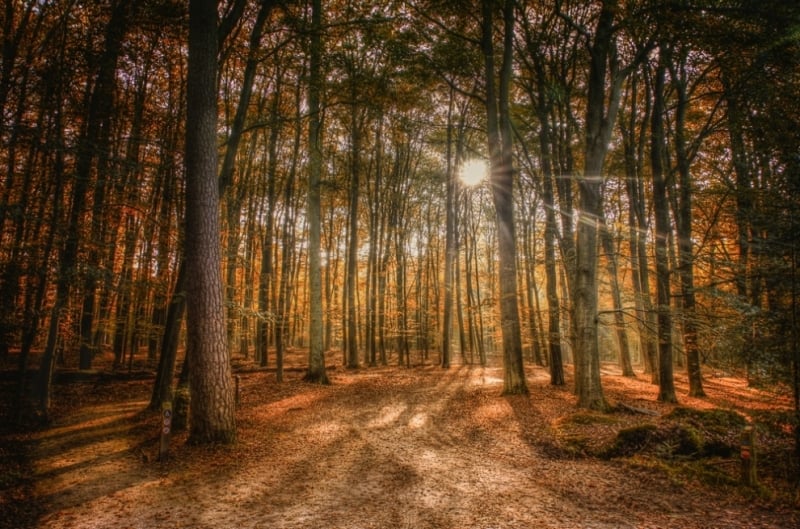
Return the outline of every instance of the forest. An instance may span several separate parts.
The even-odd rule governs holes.
[[[336,428],[373,429],[356,404],[388,414],[393,395],[442,414],[442,431],[425,430],[411,415],[399,438],[442,439],[505,457],[484,436],[510,436],[509,418],[491,430],[499,406],[520,424],[522,443],[567,459],[629,456],[619,429],[639,431],[636,450],[668,445],[662,425],[638,424],[659,415],[684,425],[692,411],[735,413],[720,436],[738,455],[742,427],[755,425],[759,441],[781,445],[759,463],[786,473],[763,490],[786,488],[795,523],[800,497],[800,363],[797,279],[800,206],[800,5],[780,0],[289,0],[3,0],[0,75],[0,351],[3,447],[0,462],[10,469],[2,481],[1,524],[16,516],[42,517],[9,499],[34,496],[38,479],[24,478],[50,438],[86,408],[117,404],[131,445],[124,453],[184,470],[191,460],[237,459],[225,450],[264,451],[288,431],[291,415],[257,415],[283,398],[296,417],[313,407],[318,427],[326,415],[312,404],[338,398],[352,419]],[[375,527],[488,527],[486,519],[440,518],[449,500],[439,496],[428,518],[384,518]],[[642,514],[644,521],[603,520],[617,527],[703,527],[702,518],[656,522]],[[583,426],[579,448],[553,433],[567,418]],[[170,458],[156,437],[159,412],[169,414]],[[224,527],[217,518],[171,525],[155,517],[146,526]],[[781,527],[790,517],[755,524],[728,520],[718,527]],[[96,527],[80,519],[49,519],[50,527]],[[465,417],[484,412],[471,427],[442,411],[449,406]],[[282,510],[295,528],[316,517]],[[395,482],[411,479],[404,472],[383,468]],[[330,526],[373,527],[354,518]],[[714,463],[736,475],[738,460]],[[440,462],[430,472],[464,471]],[[310,440],[325,434],[303,422]],[[317,474],[305,469],[294,480],[314,480]],[[255,443],[266,427],[276,439]],[[761,415],[743,410],[753,398]],[[693,423],[688,434],[714,428]],[[551,521],[541,527],[578,527]]]

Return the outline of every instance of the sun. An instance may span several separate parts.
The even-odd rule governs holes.
[[[488,179],[488,166],[485,160],[477,159],[472,159],[465,162],[461,168],[459,177],[463,184],[469,187],[473,187],[478,185]]]

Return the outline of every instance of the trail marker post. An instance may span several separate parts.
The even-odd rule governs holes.
[[[743,431],[741,437],[740,449],[741,467],[741,481],[743,485],[749,486],[753,486],[757,484],[756,464],[755,433],[752,426],[746,426]]]
[[[173,414],[172,409],[172,401],[167,400],[162,403],[161,421],[160,424],[161,431],[160,435],[159,456],[159,461],[165,461],[168,454],[168,449],[172,423],[172,418]]]

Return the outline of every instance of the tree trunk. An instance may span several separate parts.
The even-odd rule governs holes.
[[[280,130],[279,122],[280,118],[279,113],[282,75],[278,71],[271,107],[270,118],[271,126],[268,140],[267,187],[267,202],[266,223],[262,242],[261,265],[259,276],[258,309],[260,314],[257,324],[258,359],[262,368],[268,365],[270,345],[273,327],[274,306],[270,303],[275,286],[274,259],[274,241],[275,207],[277,199],[276,185],[278,162],[278,142]]]
[[[276,342],[276,376],[278,382],[282,382],[285,352],[291,342],[290,321],[291,316],[293,272],[297,267],[293,266],[293,258],[295,254],[295,227],[297,220],[297,210],[299,206],[295,206],[294,190],[301,139],[301,131],[300,104],[301,94],[298,86],[296,94],[296,103],[297,113],[291,167],[286,177],[283,196],[284,208],[284,214],[281,239],[282,245],[280,280],[278,288],[278,301],[276,305],[275,338]]]
[[[355,79],[351,79],[352,86],[351,101],[351,134],[350,159],[351,165],[349,189],[348,246],[346,285],[346,358],[346,366],[351,369],[359,367],[357,311],[358,265],[358,214],[361,144],[361,133],[359,129],[358,108],[356,101]]]
[[[459,163],[458,148],[453,153],[453,112],[455,95],[454,90],[450,90],[450,95],[447,119],[446,161],[445,220],[445,251],[444,274],[444,297],[441,354],[441,366],[448,369],[451,364],[451,336],[453,324],[453,272],[457,262],[456,243],[455,239],[456,205],[457,174]]]
[[[598,285],[597,281],[599,220],[602,216],[601,188],[603,180],[602,172],[606,153],[618,106],[619,85],[613,71],[608,104],[606,101],[606,89],[608,62],[612,54],[614,23],[617,1],[609,0],[603,2],[590,52],[590,64],[586,118],[585,156],[583,176],[578,181],[580,210],[577,226],[577,250],[573,302],[575,338],[575,381],[579,407],[604,410],[607,406],[604,398],[601,384],[597,329],[598,305]]]
[[[511,126],[509,108],[509,92],[511,83],[514,27],[514,0],[505,0],[503,7],[504,31],[503,61],[500,71],[499,85],[495,93],[495,77],[493,31],[493,1],[482,0],[482,48],[484,53],[485,67],[488,144],[490,155],[492,194],[496,215],[499,262],[501,335],[503,340],[504,394],[527,394],[528,390],[525,377],[522,351],[517,282],[515,222],[514,218],[513,179],[514,175]]]
[[[311,35],[308,97],[309,119],[309,170],[307,208],[309,228],[308,270],[310,315],[309,332],[309,349],[308,370],[305,376],[306,381],[322,384],[330,384],[326,373],[323,340],[322,276],[321,267],[321,190],[322,164],[322,127],[320,111],[320,97],[323,90],[323,79],[321,66],[322,44],[322,15],[321,0],[312,0],[312,31]]]
[[[663,164],[665,154],[663,118],[664,102],[665,67],[663,63],[663,49],[657,67],[653,95],[654,101],[651,119],[651,160],[653,180],[653,205],[655,220],[656,285],[657,295],[659,391],[658,400],[665,402],[677,402],[673,380],[672,331],[672,321],[670,303],[670,276],[668,246],[670,232],[669,213]]]
[[[548,344],[550,379],[552,385],[560,386],[565,384],[561,342],[560,303],[557,292],[556,258],[555,245],[558,234],[556,215],[556,208],[553,183],[553,163],[551,152],[553,141],[550,124],[550,111],[546,98],[546,81],[544,69],[540,65],[537,69],[537,79],[539,86],[537,101],[537,112],[540,122],[539,143],[541,154],[541,174],[542,182],[541,186],[543,205],[545,209],[544,249],[545,255],[545,287],[548,306]]]
[[[693,272],[694,262],[692,238],[692,188],[690,170],[690,160],[685,141],[685,123],[688,100],[686,82],[673,74],[673,86],[678,97],[675,120],[675,152],[679,182],[679,193],[677,219],[679,263],[679,274],[681,286],[683,317],[683,334],[689,384],[689,394],[693,397],[705,397],[701,368],[699,348],[697,341],[697,324],[695,310],[694,274]]]
[[[614,250],[613,237],[603,217],[602,224],[601,240],[606,259],[606,267],[611,285],[611,291],[613,303],[615,328],[619,349],[620,366],[622,371],[623,376],[634,377],[635,373],[632,366],[630,351],[625,322],[622,303],[620,283],[618,275],[618,271],[616,254]]]
[[[172,385],[179,342],[180,328],[186,306],[185,290],[186,286],[186,270],[185,261],[181,258],[174,291],[166,312],[166,317],[161,344],[161,350],[156,378],[149,406],[153,410],[160,410],[162,402],[172,402]]]
[[[192,363],[190,374],[191,401],[190,441],[194,443],[233,443],[236,437],[235,406],[225,324],[225,312],[220,269],[219,183],[217,175],[217,94],[216,90],[218,33],[216,0],[190,0],[187,93],[186,160],[186,244],[187,302],[187,353]]]

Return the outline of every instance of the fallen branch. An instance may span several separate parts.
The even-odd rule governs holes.
[[[652,416],[660,416],[660,413],[656,411],[644,408],[640,408],[631,406],[621,402],[616,405],[619,407],[633,413],[637,413]]]

